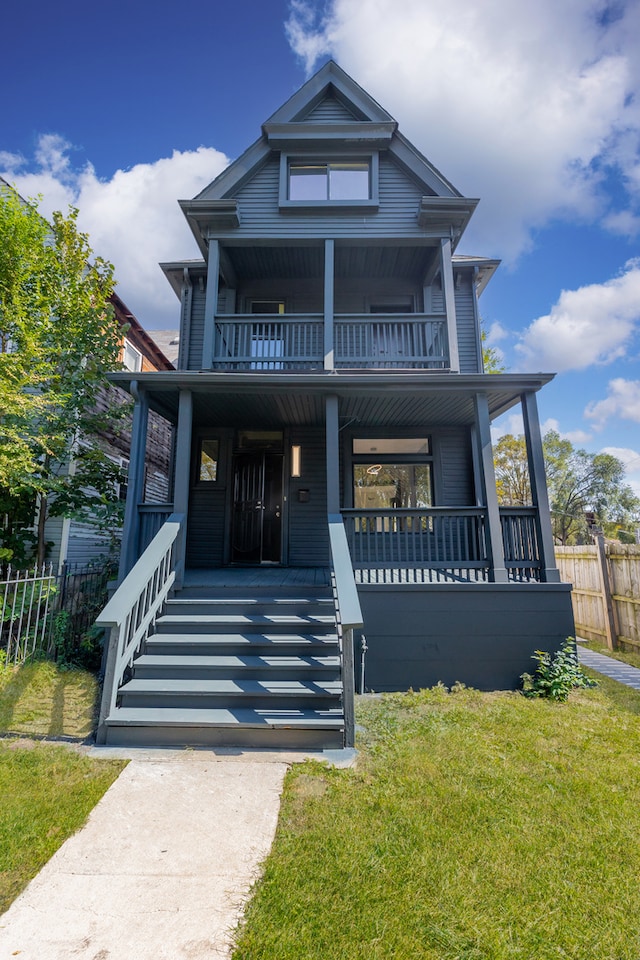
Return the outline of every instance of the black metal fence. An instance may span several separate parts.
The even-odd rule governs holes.
[[[85,566],[65,564],[59,573],[54,573],[51,564],[25,571],[8,569],[6,578],[0,581],[0,660],[9,665],[17,665],[35,658],[49,658],[61,663],[82,665],[90,669],[99,669],[103,636],[91,628],[97,615],[108,599],[108,583],[115,576],[116,568],[114,562],[106,561]]]

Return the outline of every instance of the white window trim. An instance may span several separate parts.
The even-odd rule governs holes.
[[[125,337],[123,345],[123,364],[128,371],[132,372],[141,372],[143,363],[143,354]],[[127,362],[127,351],[129,351],[136,356],[136,361],[139,361],[139,366],[131,367]]]

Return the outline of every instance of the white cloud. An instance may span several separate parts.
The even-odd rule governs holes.
[[[640,259],[627,262],[622,274],[604,283],[588,285],[571,291],[563,291],[548,315],[537,318],[524,332],[521,343],[516,346],[525,369],[562,371],[572,369],[582,369],[594,363],[609,363],[625,354],[629,343],[640,322]]]
[[[640,494],[640,452],[630,448],[616,447],[612,446],[602,448],[601,452],[614,456],[625,465],[626,481],[632,488],[638,497]]]
[[[510,335],[509,331],[501,324],[497,320],[491,324],[487,331],[486,340],[486,346],[494,346],[499,342],[509,337]]]
[[[70,203],[79,208],[79,226],[88,233],[93,251],[114,263],[119,295],[144,326],[150,329],[177,327],[179,323],[179,306],[175,295],[162,275],[158,265],[160,261],[196,257],[200,255],[176,200],[192,197],[219,174],[229,161],[223,154],[212,148],[201,147],[194,151],[174,151],[172,156],[147,164],[138,164],[128,170],[117,170],[109,180],[100,180],[90,163],[79,169],[72,167],[72,146],[58,135],[46,135],[39,139],[33,172],[22,172],[26,162],[15,155],[4,155],[4,169],[0,163],[0,172],[25,198],[42,194],[41,212],[48,218],[55,209],[66,210]]]
[[[329,0],[326,8],[307,0],[292,0],[287,30],[290,45],[310,69],[317,58],[329,53],[398,119],[403,130],[464,194],[483,198],[466,235],[465,247],[512,260],[531,245],[531,230],[559,216],[591,220],[607,213],[602,170],[614,168],[623,177],[632,204],[640,198],[638,147],[640,139],[640,60],[637,56],[637,38],[640,33],[640,4],[636,1],[616,5],[580,0],[540,0],[535,4],[514,4],[512,0],[462,0],[452,5],[436,0]]]
[[[573,444],[582,444],[588,442],[591,438],[591,434],[585,431],[580,429],[564,431],[561,428],[558,420],[554,418],[547,418],[541,425],[541,431],[543,436],[552,431],[558,433],[561,438],[568,440]]]
[[[629,420],[640,423],[640,380],[627,380],[623,378],[616,378],[609,382],[609,394],[605,399],[598,402],[589,404],[585,410],[585,416],[594,421],[595,429],[601,429],[605,422],[614,417]]]

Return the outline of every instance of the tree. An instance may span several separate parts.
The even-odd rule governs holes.
[[[619,531],[633,529],[640,515],[640,500],[624,482],[625,472],[623,463],[609,454],[591,454],[582,449],[576,449],[570,441],[561,438],[557,432],[551,431],[542,438],[554,538],[559,543],[564,544],[588,541],[589,535],[585,517],[585,512],[593,512],[597,522],[610,537],[619,537]],[[499,500],[503,505],[525,505],[531,502],[525,439],[521,436],[505,435],[497,443],[493,449]]]
[[[494,347],[487,345],[487,332],[481,319],[481,336],[483,367],[484,373],[489,374],[503,373],[507,371],[500,351]]]
[[[117,505],[117,468],[100,448],[97,435],[122,414],[116,405],[95,403],[105,388],[107,371],[117,369],[121,340],[108,299],[113,290],[113,266],[92,254],[87,237],[77,229],[77,210],[71,207],[67,216],[56,212],[50,225],[41,218],[32,202],[25,202],[11,190],[0,194],[0,501],[3,511],[3,538],[14,544],[3,549],[16,553],[16,517],[23,517],[23,542],[28,539],[29,502],[36,521],[36,560],[42,562],[45,556],[45,524],[48,515],[93,517]]]

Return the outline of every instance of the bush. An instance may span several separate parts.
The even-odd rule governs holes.
[[[598,685],[598,681],[587,677],[579,666],[574,637],[568,637],[560,649],[554,654],[537,650],[532,658],[539,663],[534,674],[524,673],[520,676],[523,682],[523,692],[525,696],[535,698],[546,698],[559,702],[566,702],[571,690],[578,688],[590,688]]]

